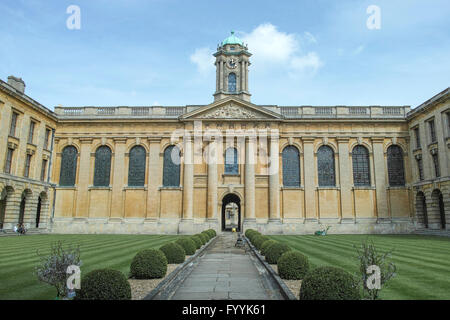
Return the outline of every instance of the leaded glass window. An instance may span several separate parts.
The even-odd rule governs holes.
[[[77,149],[73,146],[68,146],[63,149],[62,154],[61,166],[60,173],[60,179],[59,186],[74,186],[75,182],[77,166]]]
[[[318,180],[319,186],[324,187],[331,186],[335,186],[335,169],[334,152],[331,147],[327,146],[321,146],[317,152],[318,170]]]
[[[418,158],[417,160],[416,158],[417,162],[419,176],[419,180],[424,180],[423,166],[423,162],[422,158]]]
[[[358,145],[353,149],[352,154],[353,174],[354,186],[370,186],[371,183],[370,178],[369,151],[364,146]]]
[[[230,73],[228,76],[228,91],[231,92],[236,92],[236,74],[234,73]]]
[[[130,150],[129,159],[128,186],[145,186],[146,159],[146,150],[141,146],[135,146]]]
[[[299,153],[298,149],[294,146],[288,146],[282,150],[282,156],[283,181],[284,187],[300,187],[300,168]]]
[[[226,150],[225,155],[225,174],[238,174],[238,154],[236,148],[231,147]]]
[[[168,187],[179,187],[180,183],[180,151],[178,147],[174,146],[170,146],[165,149],[164,153],[163,176],[163,186]]]
[[[389,186],[405,186],[404,164],[403,157],[403,152],[401,148],[397,145],[393,145],[388,148],[387,153],[388,174]]]
[[[95,157],[94,181],[94,187],[108,187],[110,184],[111,160],[111,149],[107,146],[101,146],[96,150]]]
[[[432,157],[435,171],[435,175],[436,177],[440,177],[440,168],[439,163],[438,154],[437,152],[433,154]]]

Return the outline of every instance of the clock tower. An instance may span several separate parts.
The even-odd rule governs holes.
[[[250,66],[249,57],[251,56],[246,45],[244,45],[243,41],[234,35],[234,31],[232,31],[230,36],[227,38],[218,46],[217,51],[214,55],[216,59],[215,63],[216,69],[216,91],[214,94],[214,101],[219,100],[230,96],[234,96],[246,101],[250,101],[250,94],[248,90],[248,67]]]

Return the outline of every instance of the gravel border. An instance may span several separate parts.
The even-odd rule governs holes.
[[[203,254],[206,249],[218,239],[217,235],[207,243],[197,250],[194,255],[191,256],[187,259],[161,281],[156,288],[149,292],[142,300],[156,300],[157,296],[166,296],[163,291],[171,291],[170,288],[174,287],[172,282],[176,282],[173,280],[181,280],[176,276],[182,275],[183,271],[195,260],[201,255]]]
[[[296,296],[292,293],[288,286],[285,283],[273,269],[265,260],[258,251],[244,235],[243,237],[252,251],[255,255],[257,257],[267,270],[271,276],[272,276],[279,287],[280,291],[286,300],[298,300]]]

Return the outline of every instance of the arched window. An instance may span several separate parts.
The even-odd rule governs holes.
[[[129,157],[128,186],[145,186],[146,159],[146,150],[141,146],[135,146],[130,150]]]
[[[231,92],[236,92],[236,74],[234,73],[230,73],[228,76],[228,91]]]
[[[66,146],[62,152],[61,164],[60,175],[59,186],[73,186],[75,185],[77,166],[77,149],[73,146]]]
[[[388,170],[389,186],[405,186],[404,164],[403,157],[403,152],[401,148],[397,145],[391,145],[387,150],[387,162]]]
[[[179,187],[180,183],[180,151],[178,147],[172,145],[166,148],[164,152],[163,175],[163,186],[168,187]]]
[[[335,169],[334,152],[332,148],[328,146],[321,146],[317,152],[318,174],[318,180],[319,186],[325,186],[323,187],[331,186],[335,186]]]
[[[370,186],[371,183],[370,178],[369,152],[363,145],[358,145],[353,148],[352,154],[353,174],[354,186]]]
[[[286,187],[300,187],[300,168],[299,153],[298,149],[294,146],[288,146],[283,149],[282,154],[283,181],[283,185]]]
[[[239,173],[238,168],[238,156],[237,149],[232,147],[226,149],[225,156],[225,174],[237,174]]]
[[[96,150],[95,157],[94,181],[94,186],[99,187],[108,187],[110,183],[111,161],[111,149],[107,146],[101,146]]]

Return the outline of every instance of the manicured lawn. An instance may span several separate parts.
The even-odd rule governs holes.
[[[69,244],[80,245],[82,265],[81,269],[82,275],[94,269],[103,268],[110,268],[118,270],[128,276],[130,263],[135,254],[142,249],[153,248],[158,248],[165,243],[175,240],[178,236],[158,235],[31,235],[27,236],[0,237],[0,300],[9,299],[55,299],[56,289],[38,281],[34,269],[39,259],[37,253],[38,248],[40,254],[48,254],[51,243],[59,240],[63,241],[64,246]]]
[[[450,299],[450,238],[446,237],[411,235],[333,235],[321,236],[307,235],[305,236],[270,236],[276,240],[287,243],[292,248],[298,250],[307,255],[312,267],[327,265],[340,267],[352,273],[356,273],[358,269],[358,262],[354,245],[358,245],[367,238],[373,240],[377,248],[381,251],[387,251],[394,248],[392,259],[397,267],[397,275],[381,293],[381,299]]]

